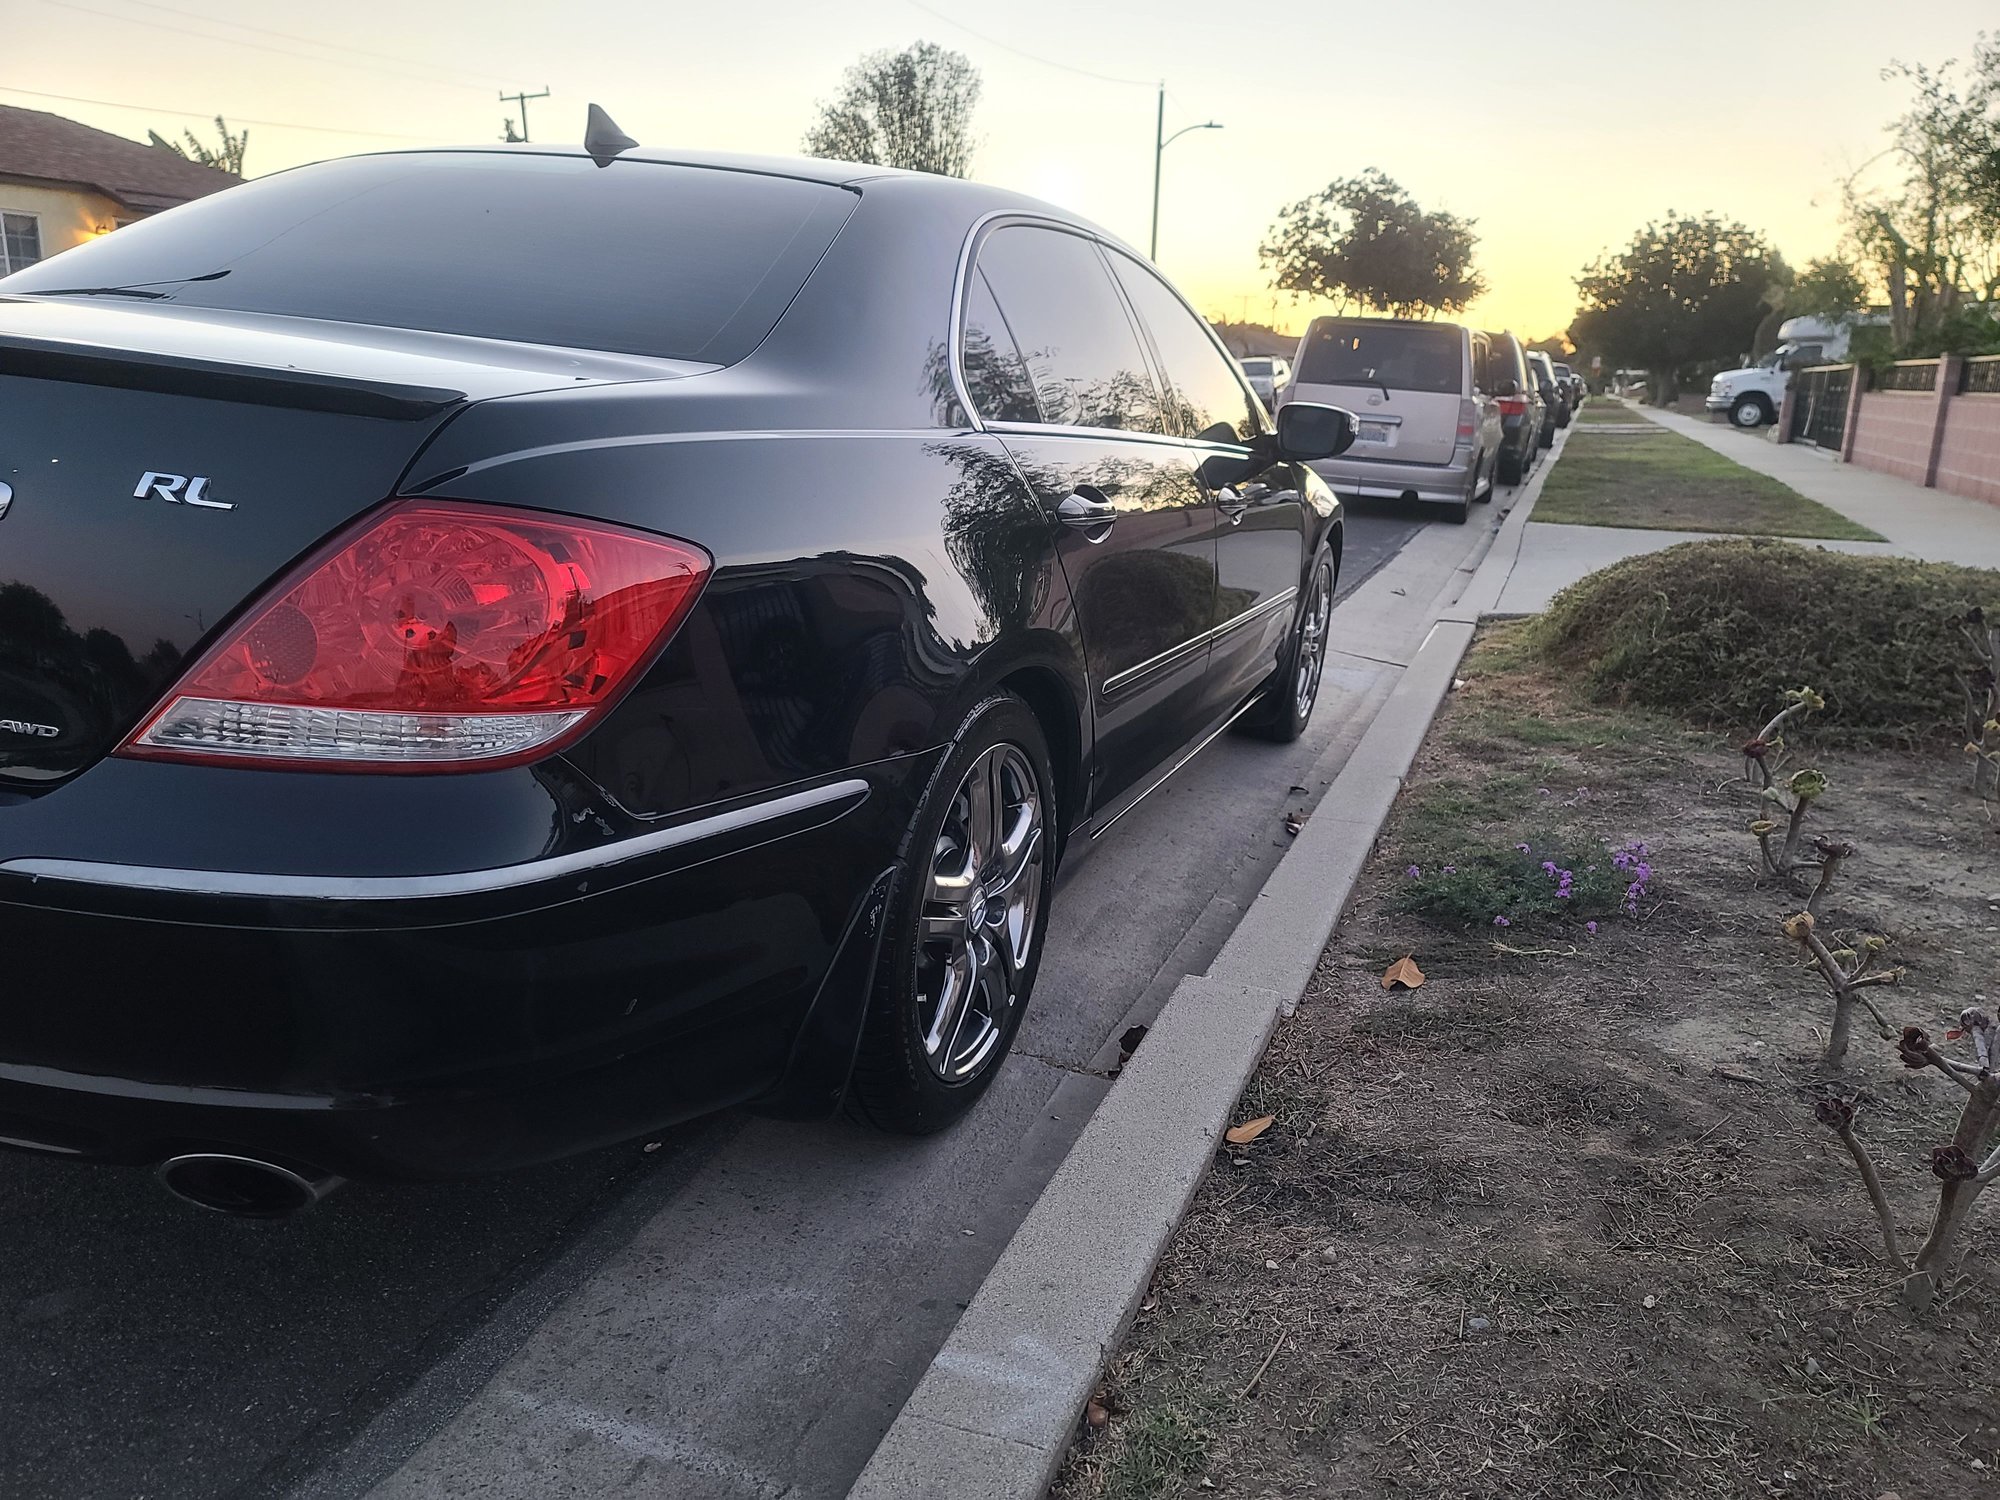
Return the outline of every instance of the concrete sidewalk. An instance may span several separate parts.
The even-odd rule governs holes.
[[[1806,445],[1772,443],[1732,428],[1653,409],[1634,407],[1635,415],[1695,440],[1748,468],[1781,480],[1801,494],[1890,539],[1885,544],[1811,539],[1802,543],[1862,555],[1892,555],[2000,569],[2000,509],[1847,464]],[[1528,523],[1519,559],[1500,597],[1497,614],[1527,614],[1544,610],[1556,593],[1590,573],[1626,558],[1717,535],[1710,533]],[[1618,442],[1619,427],[1595,433],[1586,425],[1577,429],[1587,441]]]

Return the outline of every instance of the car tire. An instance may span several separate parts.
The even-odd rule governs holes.
[[[1512,485],[1519,485],[1524,477],[1522,459],[1513,449],[1503,447],[1499,455],[1496,466],[1496,482]]]
[[[1033,712],[1014,695],[999,692],[971,709],[927,784],[899,853],[899,868],[888,903],[873,992],[847,1095],[849,1113],[887,1132],[928,1135],[952,1125],[977,1102],[1004,1063],[1030,998],[1045,939],[1060,825],[1046,738]]]
[[[1239,721],[1239,728],[1247,735],[1276,743],[1294,743],[1303,732],[1315,707],[1322,674],[1338,571],[1330,549],[1322,547],[1315,560],[1305,593],[1305,602],[1256,707]]]
[[[1437,507],[1442,519],[1454,525],[1463,525],[1468,521],[1470,510],[1469,504],[1462,499]]]
[[[1729,409],[1729,418],[1732,425],[1745,430],[1752,430],[1765,424],[1773,419],[1767,400],[1760,393],[1740,396]]]

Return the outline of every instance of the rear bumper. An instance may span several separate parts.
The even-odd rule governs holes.
[[[1311,465],[1342,498],[1411,499],[1427,503],[1455,503],[1470,497],[1476,458],[1473,449],[1456,450],[1451,461],[1440,465],[1418,464],[1354,458],[1350,454],[1334,459],[1314,461]]]
[[[865,997],[882,882],[930,753],[695,817],[578,858],[574,853],[503,867],[418,876],[254,875],[35,857],[0,860],[0,943],[10,955],[8,1023],[0,1030],[0,1143],[89,1158],[142,1163],[187,1150],[226,1150],[368,1179],[429,1179],[508,1169],[583,1151],[737,1102],[769,1096],[806,1074],[828,1108],[836,1101]],[[802,1037],[835,1055],[806,1057]]]

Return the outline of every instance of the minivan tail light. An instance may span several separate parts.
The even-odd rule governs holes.
[[[601,522],[442,499],[392,502],[337,536],[293,568],[196,662],[118,753],[186,761],[379,771],[490,768],[538,758],[574,740],[634,682],[686,617],[712,567],[710,555],[686,542]]]
[[[1461,445],[1469,445],[1476,439],[1478,422],[1478,412],[1476,403],[1467,397],[1460,402],[1456,436],[1457,443]]]
[[[1497,397],[1496,404],[1502,416],[1521,416],[1526,414],[1528,402],[1524,396]]]

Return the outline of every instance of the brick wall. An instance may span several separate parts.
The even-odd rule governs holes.
[[[1935,481],[1936,488],[2000,506],[2000,394],[1965,394],[1954,395],[1946,407]]]
[[[1987,503],[2000,505],[2000,382],[2000,356],[1972,359],[1948,354],[1939,359],[1900,362],[1881,377],[1881,383],[1922,389],[1874,389],[1875,380],[1864,367],[1855,367],[1845,418],[1841,456],[1846,462]],[[1795,390],[1788,389],[1782,441],[1789,441]]]
[[[1924,393],[1871,391],[1861,397],[1852,444],[1851,463],[1921,484],[1926,482],[1936,417],[1936,398]]]

